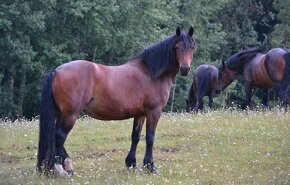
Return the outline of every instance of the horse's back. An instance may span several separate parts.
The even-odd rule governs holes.
[[[208,71],[214,75],[218,75],[218,70],[215,66],[208,64],[203,64],[199,66],[198,66],[195,71],[196,71],[197,74],[201,74],[208,70],[210,70]]]
[[[267,55],[273,57],[279,57],[285,54],[285,53],[290,51],[289,49],[285,48],[273,48],[267,52]]]
[[[195,75],[200,77],[203,78],[207,75],[209,75],[209,79],[207,76],[206,78],[212,82],[213,82],[217,83],[218,77],[218,70],[215,66],[208,64],[203,64],[199,66],[196,69]]]

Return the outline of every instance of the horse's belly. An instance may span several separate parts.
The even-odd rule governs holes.
[[[254,79],[256,80],[254,80],[252,85],[259,88],[272,88],[273,86],[273,81],[266,75],[256,75],[259,76]]]
[[[94,98],[85,106],[84,111],[85,113],[94,118],[102,120],[121,120],[131,118],[142,113],[140,105],[135,105],[131,103],[129,99],[125,102],[121,103],[118,101],[114,101],[103,99],[102,100],[98,100]]]

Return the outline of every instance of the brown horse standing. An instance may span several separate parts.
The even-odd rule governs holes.
[[[146,119],[146,150],[143,162],[145,167],[151,172],[155,173],[155,167],[153,161],[153,147],[156,127],[162,111],[168,100],[171,86],[179,70],[182,75],[187,75],[189,71],[192,58],[196,48],[196,43],[192,37],[193,33],[192,26],[187,34],[182,31],[177,27],[176,34],[146,49],[140,54],[121,66],[107,66],[86,61],[73,61],[62,65],[58,67],[53,71],[47,74],[43,81],[41,102],[40,109],[40,128],[38,154],[37,168],[40,172],[45,171],[54,170],[58,176],[70,176],[72,173],[72,162],[64,148],[64,144],[68,134],[73,127],[80,113],[83,111],[93,118],[104,120],[118,120],[134,118],[131,138],[132,140],[131,147],[125,161],[127,167],[136,167],[136,148],[139,141],[142,127]]]
[[[188,97],[186,100],[186,111],[188,112],[192,110],[196,112],[203,109],[203,98],[204,96],[208,96],[209,100],[208,106],[212,109],[213,99],[213,98],[216,92],[218,83],[218,70],[215,66],[203,64],[203,65],[198,66],[194,72],[194,75],[192,83],[189,92]]]
[[[234,79],[238,75],[242,75],[244,79],[245,83],[245,89],[246,95],[245,106],[250,106],[252,93],[252,89],[255,87],[263,89],[264,93],[262,103],[264,106],[268,106],[268,89],[274,87],[282,104],[287,106],[290,92],[290,54],[289,49],[275,48],[265,53],[258,49],[248,50],[232,55],[227,61],[222,63],[222,64],[219,68],[219,82],[218,89],[221,90],[225,89]]]

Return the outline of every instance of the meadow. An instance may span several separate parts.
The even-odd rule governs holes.
[[[290,112],[284,112],[277,109],[269,111],[253,111],[221,110],[198,114],[179,113],[175,114],[163,114],[157,127],[154,149],[154,158],[158,171],[158,175],[151,175],[143,172],[142,163],[145,150],[145,128],[142,132],[142,137],[137,150],[138,170],[126,169],[124,160],[130,147],[130,138],[132,126],[132,120],[104,122],[87,117],[80,118],[69,135],[65,146],[73,161],[75,173],[71,179],[48,178],[38,175],[35,170],[36,164],[38,133],[38,122],[37,118],[31,121],[21,120],[14,122],[0,121],[0,184],[135,184],[242,184],[290,184]]]

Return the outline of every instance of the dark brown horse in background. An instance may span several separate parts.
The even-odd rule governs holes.
[[[145,167],[151,172],[155,172],[155,168],[153,160],[153,147],[155,135],[155,130],[163,109],[167,102],[172,84],[179,70],[182,75],[188,75],[193,55],[196,48],[196,41],[192,38],[193,32],[192,26],[188,33],[183,32],[177,27],[176,34],[146,49],[139,55],[131,59],[125,64],[118,66],[107,66],[86,61],[81,60],[69,62],[58,67],[53,71],[48,73],[43,81],[42,87],[40,111],[40,127],[37,168],[41,172],[47,172],[53,169],[57,176],[70,176],[72,173],[72,162],[64,148],[64,144],[67,136],[73,127],[80,113],[83,111],[93,118],[104,120],[121,120],[130,118],[134,118],[131,138],[132,140],[131,147],[125,161],[127,167],[136,167],[136,150],[140,137],[143,125],[146,119],[146,150],[143,162]]]
[[[193,80],[191,86],[189,90],[188,98],[186,100],[186,111],[189,112],[193,110],[198,113],[198,110],[202,111],[203,109],[203,98],[204,96],[208,96],[209,100],[208,105],[211,109],[213,102],[213,98],[216,92],[218,83],[218,70],[215,66],[211,65],[207,65],[206,64],[198,66],[194,72]]]
[[[269,88],[274,88],[283,106],[286,106],[288,103],[290,91],[290,54],[289,49],[275,48],[265,53],[259,49],[246,50],[233,55],[225,62],[222,62],[222,64],[219,68],[219,82],[218,89],[221,90],[225,89],[235,78],[238,75],[242,75],[244,79],[245,83],[245,89],[246,95],[245,106],[247,107],[251,105],[252,88],[258,88],[263,89],[264,93],[262,103],[264,106],[268,106],[268,92]]]

